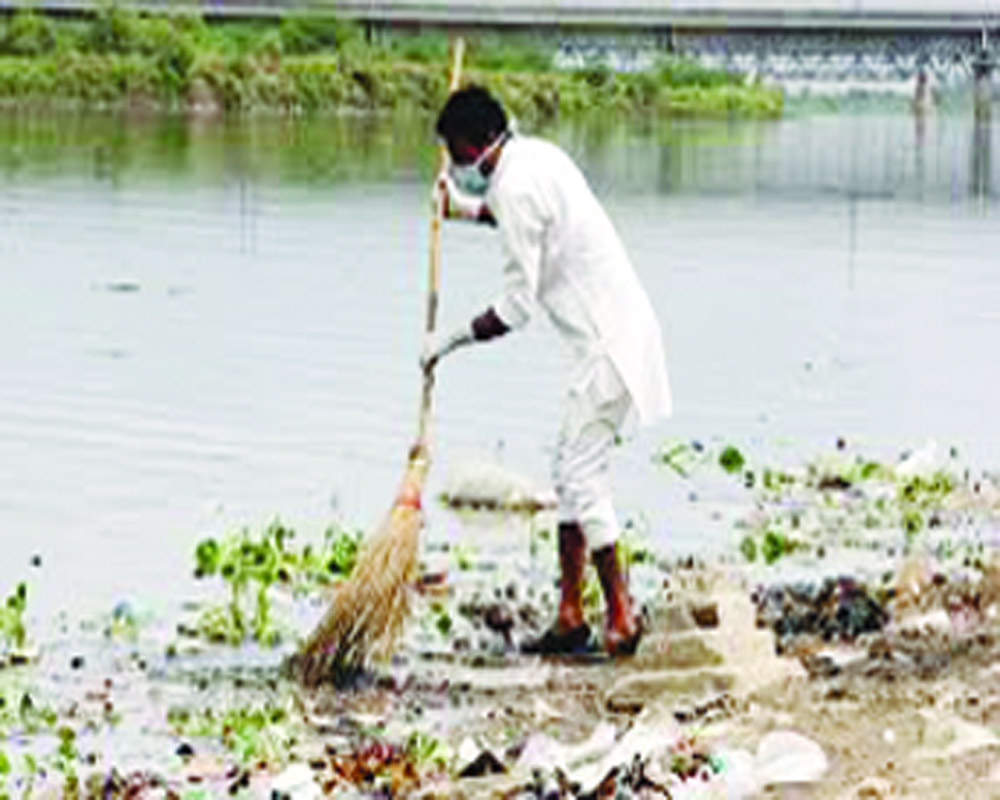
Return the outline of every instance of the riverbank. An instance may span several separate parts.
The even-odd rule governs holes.
[[[746,513],[770,530],[788,530],[773,514],[764,522],[760,502],[803,513],[796,547],[761,547],[769,567],[736,556],[712,563],[662,558],[631,528],[623,539],[633,590],[645,609],[646,635],[634,659],[541,659],[518,654],[517,642],[543,628],[552,613],[555,549],[545,524],[522,527],[522,558],[443,543],[429,530],[423,556],[447,567],[416,592],[411,626],[396,658],[351,688],[304,689],[285,679],[280,663],[295,646],[286,625],[302,628],[323,606],[322,586],[350,571],[358,545],[355,533],[333,528],[320,544],[303,542],[282,525],[203,541],[191,556],[195,576],[216,590],[179,620],[151,616],[141,598],[121,602],[105,617],[80,621],[63,618],[58,631],[38,641],[30,588],[13,590],[0,612],[0,797],[264,798],[282,784],[292,797],[603,797],[738,798],[798,796],[807,784],[813,798],[945,798],[960,779],[964,798],[993,797],[1000,778],[1000,740],[994,732],[1000,701],[995,660],[1000,651],[1000,567],[992,553],[955,542],[992,526],[1000,514],[1000,483],[988,474],[972,474],[950,454],[937,460],[925,449],[888,464],[842,449],[795,469],[755,465],[733,446],[714,451],[670,444],[659,459],[691,477],[734,479],[750,491]],[[834,546],[890,556],[893,568],[874,581],[832,565]],[[863,543],[852,535],[864,507],[883,512]],[[600,630],[600,593],[588,583],[588,615]],[[850,524],[810,516],[832,509],[852,517]],[[906,520],[917,505],[929,523],[918,528]]]
[[[444,35],[386,34],[370,43],[357,28],[334,19],[288,20],[278,23],[210,23],[193,16],[142,16],[110,5],[89,19],[55,19],[22,10],[0,23],[0,104],[179,112],[202,114],[384,112],[405,109],[431,110],[440,107],[447,89],[448,41]],[[746,84],[741,76],[702,68],[668,56],[640,72],[615,72],[602,64],[575,70],[556,70],[546,46],[538,40],[483,35],[471,37],[464,80],[488,86],[520,117],[540,122],[595,111],[646,117],[701,116],[779,117],[783,108],[781,91]]]

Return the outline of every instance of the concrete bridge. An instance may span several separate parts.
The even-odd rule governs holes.
[[[434,24],[452,27],[481,26],[541,29],[554,33],[560,46],[555,63],[567,69],[601,61],[616,69],[643,68],[664,50],[685,54],[708,66],[719,67],[776,81],[794,89],[823,86],[866,92],[875,89],[913,96],[916,79],[938,87],[989,81],[1000,54],[991,44],[990,33],[996,31],[1000,42],[1000,0],[337,0],[338,13],[371,25]]]
[[[983,26],[1000,26],[1000,0],[123,0],[123,5],[164,12],[197,9],[209,16],[269,17],[295,13],[334,13],[340,17],[366,23],[466,26],[593,29],[668,32],[690,30],[738,31],[798,29],[802,30],[978,32]],[[0,10],[26,6],[57,11],[85,11],[95,8],[99,0],[0,0]]]
[[[360,21],[432,24],[452,26],[470,25],[647,30],[666,32],[680,30],[716,30],[735,31],[795,29],[852,31],[979,31],[983,25],[1000,25],[1000,0],[336,0],[337,13]],[[284,0],[231,0],[254,7],[276,2],[280,8]]]

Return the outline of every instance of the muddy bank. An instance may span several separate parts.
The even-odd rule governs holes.
[[[909,477],[898,464],[846,473],[843,461],[781,480],[786,490],[754,496],[746,518],[774,520],[790,506],[804,519],[829,512],[831,498],[853,493],[827,529],[816,529],[769,565],[730,556],[708,563],[659,557],[630,528],[623,542],[633,592],[643,611],[647,632],[634,658],[543,659],[519,654],[519,643],[545,628],[555,601],[556,564],[550,525],[532,517],[512,517],[504,524],[520,526],[525,549],[513,557],[506,537],[469,535],[462,545],[427,537],[423,580],[415,590],[411,621],[397,655],[350,686],[305,690],[284,678],[283,661],[323,607],[324,586],[348,571],[357,551],[356,532],[331,530],[321,544],[300,542],[282,525],[199,545],[191,567],[219,590],[219,604],[194,604],[184,619],[159,620],[124,602],[102,619],[62,621],[55,635],[41,643],[32,639],[29,587],[11,593],[3,617],[4,667],[0,671],[0,777],[10,797],[270,797],[273,790],[287,797],[769,797],[950,797],[960,777],[969,797],[994,797],[1000,773],[1000,681],[994,665],[1000,653],[1000,568],[988,547],[977,548],[974,535],[995,517],[993,480],[948,470],[949,480]],[[845,516],[890,495],[880,511],[901,527],[869,528],[863,553],[878,557],[865,569],[845,574],[836,548],[857,549],[858,537],[842,537]],[[941,516],[933,537],[917,538],[902,527],[918,496],[922,513]],[[601,630],[600,591],[591,579],[585,594],[592,628]],[[746,483],[747,464],[727,453],[721,468]]]

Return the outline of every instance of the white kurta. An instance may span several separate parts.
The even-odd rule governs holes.
[[[558,146],[533,137],[516,136],[506,143],[491,178],[485,201],[498,223],[504,251],[505,290],[493,309],[512,330],[526,325],[536,307],[543,308],[568,345],[576,362],[575,379],[583,380],[596,362],[606,357],[612,362],[629,393],[641,423],[648,424],[671,414],[671,401],[661,331],[652,308],[612,224],[573,161]]]

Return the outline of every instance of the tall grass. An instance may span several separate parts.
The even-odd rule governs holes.
[[[0,22],[0,100],[22,104],[70,104],[101,107],[139,106],[167,110],[194,109],[238,114],[264,109],[288,113],[355,110],[435,109],[445,98],[449,42],[444,33],[382,34],[369,41],[360,28],[331,16],[289,17],[277,22],[208,22],[196,15],[146,15],[116,3],[104,3],[93,15],[82,19],[51,18],[23,9]],[[466,78],[494,89],[516,115],[543,120],[595,110],[629,114],[721,114],[773,116],[781,113],[781,98],[778,93],[743,85],[738,77],[665,56],[651,71],[620,75],[600,65],[568,73],[551,68],[551,53],[535,38],[495,34],[477,34],[468,40]]]

